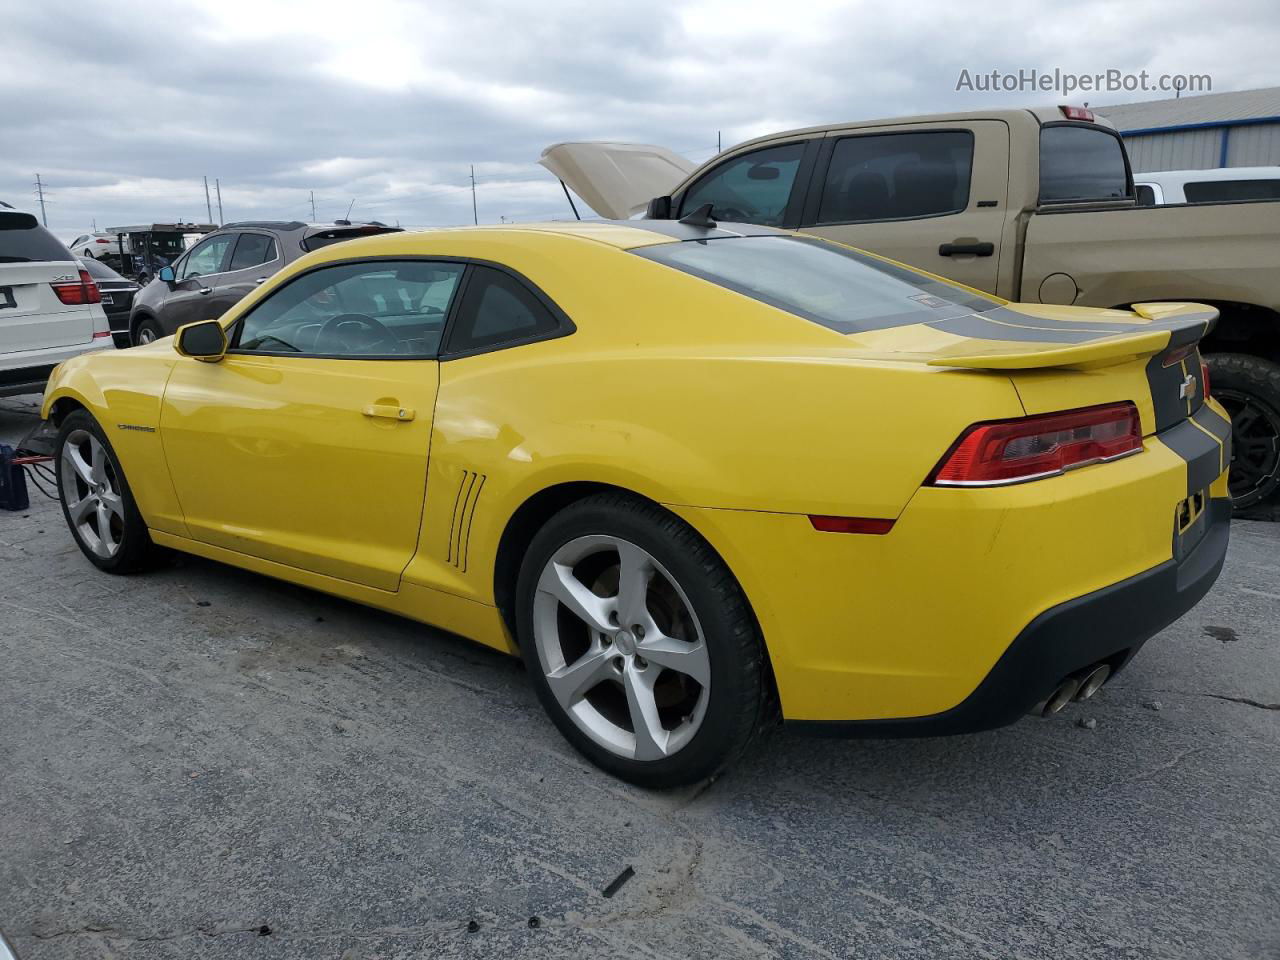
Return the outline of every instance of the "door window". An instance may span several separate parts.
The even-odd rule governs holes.
[[[228,270],[233,272],[238,270],[251,268],[275,259],[275,242],[268,234],[244,233],[238,238]]]
[[[436,357],[450,303],[465,266],[461,264],[415,260],[380,260],[332,265],[306,273],[271,294],[251,309],[241,321],[235,352],[339,357],[356,359],[383,358],[423,359]]]
[[[475,266],[458,309],[450,335],[448,353],[461,353],[532,340],[555,334],[561,330],[561,323],[553,312],[523,283],[509,274],[491,267]]]
[[[1105,128],[1069,125],[1043,126],[1040,136],[1040,179],[1039,198],[1041,203],[1068,201],[1117,199],[1129,196],[1128,185],[1129,178],[1124,149],[1118,136]]]
[[[835,145],[827,172],[818,215],[818,224],[910,219],[959,213],[968,206],[974,143],[971,131],[931,131],[854,136],[842,139]]]
[[[804,148],[803,142],[759,150],[737,157],[717,167],[689,188],[681,203],[680,216],[688,215],[709,202],[713,205],[712,219],[777,226],[781,224],[789,201]]]
[[[205,276],[221,272],[228,250],[235,235],[225,234],[208,238],[194,248],[187,256],[181,267],[181,271],[176,279],[183,280],[199,276]]]

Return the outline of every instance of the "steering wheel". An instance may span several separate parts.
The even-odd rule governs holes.
[[[399,352],[401,345],[400,339],[379,321],[366,315],[354,313],[338,314],[324,322],[316,336],[316,351],[322,353],[341,353],[352,352],[375,353],[394,353]],[[372,336],[361,343],[352,343],[345,338],[341,328],[348,324],[357,325],[364,331],[368,331]],[[381,351],[370,349],[381,344],[387,344],[389,349]]]

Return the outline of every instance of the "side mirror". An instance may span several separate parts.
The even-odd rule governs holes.
[[[169,283],[175,282],[176,276],[174,269],[170,266],[164,266],[159,271],[157,275],[159,280]]]
[[[669,196],[660,196],[650,200],[647,206],[644,219],[659,220],[671,219],[672,198]]]
[[[226,333],[218,320],[205,320],[187,324],[179,328],[174,340],[174,348],[180,355],[206,362],[218,362],[223,358],[228,346]]]

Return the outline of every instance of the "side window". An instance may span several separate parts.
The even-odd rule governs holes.
[[[831,155],[818,214],[818,223],[842,223],[919,218],[959,213],[968,206],[974,141],[971,131],[933,131],[852,136],[838,141]]]
[[[245,233],[240,235],[235,247],[228,270],[233,271],[250,268],[274,259],[274,239],[268,235],[253,233]]]
[[[688,215],[707,203],[713,204],[712,218],[774,226],[781,224],[789,200],[805,145],[801,142],[759,150],[734,158],[715,168],[688,189],[681,202],[679,216]]]
[[[1117,199],[1129,196],[1125,153],[1119,137],[1105,128],[1060,124],[1042,127],[1040,137],[1040,179],[1039,198],[1041,203],[1069,201]]]
[[[561,326],[555,315],[531,290],[513,276],[490,267],[475,266],[458,308],[450,334],[446,352],[458,353],[491,347],[506,343],[524,341],[556,332]]]
[[[437,356],[450,302],[465,268],[463,264],[415,260],[380,260],[331,265],[306,273],[266,297],[242,318],[236,338],[235,352],[315,355],[354,359],[380,357],[423,359]]]
[[[73,240],[71,246],[76,247],[87,240],[89,240],[87,236],[82,235]]]
[[[187,256],[176,279],[183,280],[198,276],[220,273],[228,251],[235,234],[225,234],[208,238],[197,245]]]
[[[1204,203],[1255,200],[1269,200],[1280,199],[1280,179],[1261,179],[1243,180],[1225,181],[1190,181],[1185,184],[1184,193],[1188,203]]]
[[[1155,197],[1154,190],[1150,185],[1144,184],[1137,184],[1135,187],[1137,205],[1142,206],[1151,206],[1155,205]]]

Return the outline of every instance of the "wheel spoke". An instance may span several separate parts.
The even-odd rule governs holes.
[[[87,496],[82,499],[67,505],[68,513],[74,525],[78,525],[84,523],[89,514],[94,510],[95,504],[92,497]]]
[[[688,676],[704,688],[708,687],[710,682],[709,660],[705,643],[700,640],[692,643],[665,636],[661,636],[653,639],[646,639],[639,644],[639,653],[649,662]]]
[[[581,700],[585,694],[612,675],[612,668],[610,664],[610,654],[598,646],[595,646],[574,662],[547,674],[548,685],[559,703],[567,709]]]
[[[647,608],[649,582],[654,573],[652,563],[646,552],[631,544],[620,541],[617,546],[620,564],[619,573],[618,614],[620,623],[628,627],[639,625],[647,631],[652,628],[652,621]]]
[[[94,483],[93,470],[91,464],[86,462],[78,446],[68,443],[63,449],[63,460],[86,485]]]
[[[624,685],[629,713],[635,736],[635,759],[641,761],[656,760],[666,756],[670,734],[662,726],[653,690],[653,684],[659,672],[651,669],[639,670],[632,662],[624,671]]]
[[[123,502],[121,496],[115,493],[108,491],[101,494],[101,500],[104,506],[123,523],[124,519]]]
[[[99,539],[102,552],[108,554],[114,551],[115,543],[111,535],[110,520],[111,513],[104,503],[97,503],[95,521],[94,525]]]
[[[91,434],[89,440],[91,461],[90,465],[92,478],[94,482],[105,485],[107,481],[106,468],[106,453],[100,441]]]
[[[594,630],[604,633],[614,630],[608,616],[612,602],[595,594],[576,578],[570,566],[553,562],[548,565],[539,581],[539,590],[555,596],[562,604]]]

